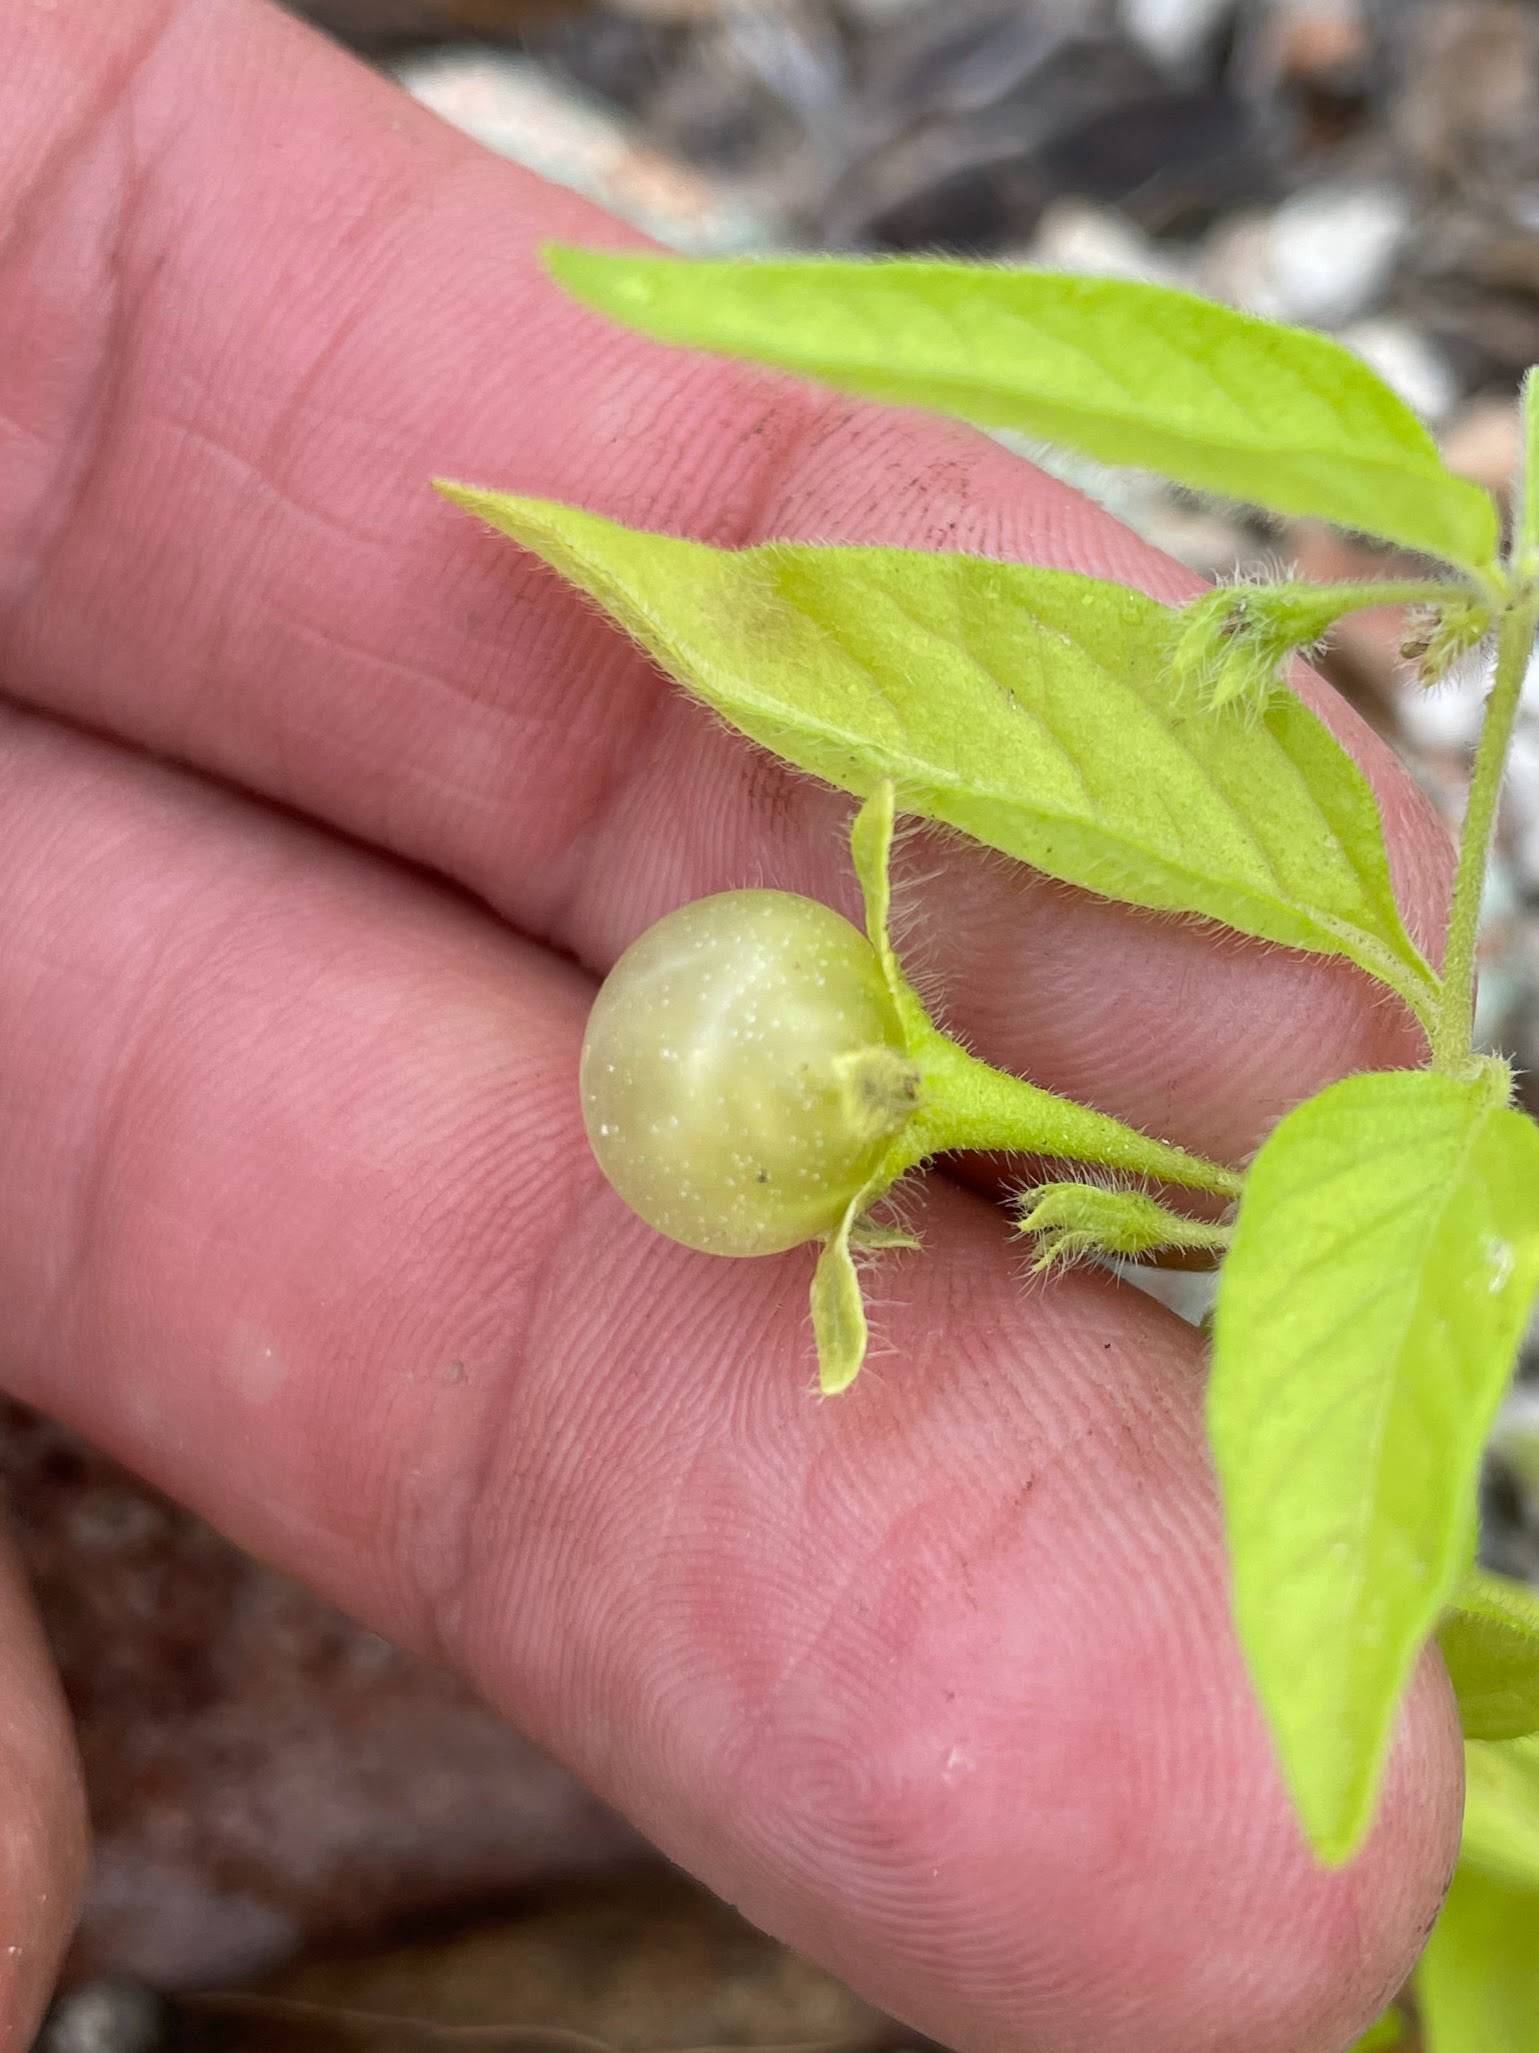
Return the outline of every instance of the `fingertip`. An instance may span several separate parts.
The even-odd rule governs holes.
[[[868,1809],[867,1830],[877,1840],[916,1831],[902,1864],[915,1879],[902,1894],[906,1953],[926,1991],[947,1991],[945,2011],[914,2010],[912,2020],[947,2043],[1072,2053],[1337,2053],[1365,2030],[1403,1988],[1435,1922],[1457,1857],[1462,1803],[1461,1740],[1445,1677],[1430,1659],[1410,1693],[1378,1821],[1360,1857],[1337,1871],[1326,1868],[1305,1844],[1243,1682],[1176,1736],[1155,1717],[1101,1748],[1101,1769],[1069,1768],[1044,1791],[1025,1782],[973,1793],[975,1828],[989,1839],[988,1856],[972,1870],[951,1829],[884,1792]],[[966,1780],[977,1764],[955,1745],[936,1756],[944,1781]],[[1174,1756],[1206,1752],[1206,1769],[1165,1785]]]
[[[926,1233],[972,1307],[970,1358],[952,1371],[938,1361],[914,1369],[926,1388],[870,1385],[825,1427],[824,1442],[850,1440],[850,1464],[825,1445],[820,1488],[805,1501],[823,1555],[841,1563],[811,1649],[785,1667],[721,1768],[755,1858],[732,1857],[754,1915],[832,1964],[871,1998],[945,2044],[1028,2053],[1335,2053],[1371,2022],[1405,1980],[1435,1916],[1458,1850],[1462,1744],[1446,1678],[1429,1655],[1407,1699],[1378,1822],[1359,1859],[1333,1872],[1306,1845],[1233,1632],[1221,1534],[1195,1399],[1202,1369],[1191,1334],[1084,1276],[1066,1277],[1001,1344],[1009,1381],[995,1379],[988,1344],[992,1265],[967,1258],[934,1204]],[[922,1487],[896,1477],[885,1424],[925,1450]]]

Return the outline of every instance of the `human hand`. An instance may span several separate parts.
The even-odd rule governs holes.
[[[0,31],[0,185],[11,201],[0,265],[0,892],[0,1270],[6,1382],[382,1632],[454,1665],[689,1868],[901,2015],[957,2046],[1087,2053],[1330,2053],[1391,1993],[1434,1913],[1459,1829],[1458,1730],[1434,1660],[1413,1691],[1379,1829],[1351,1870],[1318,1871],[1289,1812],[1230,1630],[1195,1335],[1139,1295],[1084,1272],[1027,1295],[985,1197],[937,1179],[923,1222],[938,1259],[896,1267],[877,1331],[892,1349],[838,1405],[808,1399],[807,1256],[724,1264],[659,1242],[606,1192],[583,1145],[574,1065],[593,980],[657,914],[704,891],[763,881],[849,904],[839,799],[755,756],[685,701],[554,580],[433,498],[431,474],[472,477],[723,540],[770,534],[966,547],[1116,575],[1171,596],[1192,582],[1072,495],[968,434],[857,408],[623,337],[561,300],[534,261],[542,238],[616,241],[614,225],[485,155],[302,29],[246,0],[55,0],[10,10]],[[1210,1155],[1241,1159],[1287,1105],[1343,1070],[1412,1059],[1412,1032],[1348,971],[1131,913],[939,843],[914,958],[940,978],[952,1021],[993,1059]],[[1426,940],[1446,884],[1444,840],[1380,745],[1334,703],[1325,709],[1378,783],[1410,924]],[[0,1870],[0,1911],[42,1960],[59,1911],[16,1859]],[[10,1997],[16,2044],[36,1985]]]

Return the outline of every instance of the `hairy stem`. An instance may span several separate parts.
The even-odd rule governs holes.
[[[1500,625],[1494,680],[1482,724],[1460,844],[1445,955],[1443,989],[1432,1032],[1433,1068],[1446,1072],[1461,1072],[1471,1060],[1473,1012],[1481,906],[1505,765],[1539,619],[1539,595],[1525,590],[1509,606]]]
[[[1504,581],[1507,595],[1500,623],[1494,678],[1481,728],[1459,849],[1445,955],[1442,996],[1430,1033],[1434,1069],[1450,1072],[1462,1071],[1470,1062],[1480,919],[1484,888],[1507,758],[1539,619],[1539,371],[1531,367],[1524,377],[1520,402],[1523,433],[1521,472],[1515,488],[1515,523]]]
[[[1515,500],[1517,509],[1512,554],[1512,569],[1520,584],[1530,584],[1539,574],[1539,367],[1532,367],[1526,372],[1522,383],[1520,404],[1523,433],[1520,475]]]
[[[913,1054],[920,1073],[921,1107],[904,1134],[904,1149],[915,1163],[933,1154],[956,1151],[1007,1151],[1089,1163],[1231,1198],[1239,1195],[1242,1178],[1231,1169],[1145,1135],[1114,1118],[1058,1096],[983,1063],[946,1036],[934,1031]]]

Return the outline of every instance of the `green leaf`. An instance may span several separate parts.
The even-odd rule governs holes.
[[[1391,2053],[1405,2042],[1408,2035],[1406,2020],[1398,2010],[1387,2011],[1350,2049],[1348,2053]]]
[[[1466,1799],[1460,1863],[1443,1912],[1416,1972],[1415,1985],[1430,2053],[1539,2053],[1539,1740],[1526,1738],[1507,1742],[1471,1742],[1466,1745]]]
[[[1248,1175],[1217,1305],[1208,1421],[1228,1518],[1238,1627],[1299,1813],[1318,1852],[1332,1863],[1350,1858],[1370,1822],[1399,1700],[1417,1655],[1465,1571],[1480,1459],[1539,1277],[1539,1128],[1501,1102],[1506,1072],[1492,1069],[1469,1080],[1424,1072],[1359,1075],[1333,1085],[1289,1114],[1267,1140]]]
[[[1532,1736],[1505,1742],[1468,1742],[1465,1749],[1466,1781],[1462,1860],[1484,1873],[1539,1894],[1539,1740]]]
[[[1428,2053],[1539,2053],[1539,1895],[1462,1863],[1415,1974],[1415,1987]]]
[[[1462,1725],[1467,1739],[1510,1740],[1539,1731],[1539,1595],[1523,1583],[1479,1568],[1466,1579],[1438,1630],[1439,1643],[1458,1698]]]
[[[1270,941],[1350,958],[1427,1017],[1437,983],[1403,929],[1393,898],[1377,809],[1361,773],[1319,720],[1287,691],[1253,724],[1213,719],[1167,686],[1159,654],[1173,636],[1175,615],[1141,594],[1082,576],[955,555],[778,544],[733,551],[631,529],[561,504],[444,485],[447,496],[538,554],[595,598],[684,685],[746,734],[790,762],[864,797],[891,779],[903,809],[942,821],[1061,880],[1149,908],[1203,914]]]
[[[1105,463],[1149,468],[1191,487],[1378,535],[1463,566],[1490,567],[1499,534],[1491,497],[1446,469],[1426,428],[1368,366],[1338,343],[1156,284],[929,261],[856,261],[816,258],[751,262],[707,262],[553,247],[545,252],[551,273],[582,302],[650,336],[769,364],[878,400],[917,405],[1085,452]]]

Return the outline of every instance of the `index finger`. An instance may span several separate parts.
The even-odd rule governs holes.
[[[19,697],[224,776],[454,877],[522,927],[601,969],[648,920],[690,895],[761,878],[837,898],[845,890],[838,801],[733,743],[542,569],[434,502],[425,486],[434,471],[478,476],[726,542],[772,533],[964,547],[1116,575],[1171,596],[1192,581],[1083,501],[978,436],[852,406],[621,334],[565,302],[539,273],[533,247],[549,234],[614,241],[614,224],[494,161],[298,27],[239,5],[158,10],[142,3],[106,14],[80,5],[23,15],[0,96],[0,162],[8,189],[29,194],[0,268],[0,420],[8,420],[0,577],[0,670]],[[1215,951],[1209,937],[946,852],[930,894],[929,956],[957,1025],[1003,1062],[1206,1151],[1238,1157],[1286,1104],[1341,1070],[1413,1060],[1417,1036],[1354,972],[1253,947]],[[1425,940],[1444,892],[1444,837],[1378,742],[1327,694],[1321,702],[1380,785],[1409,921]]]

